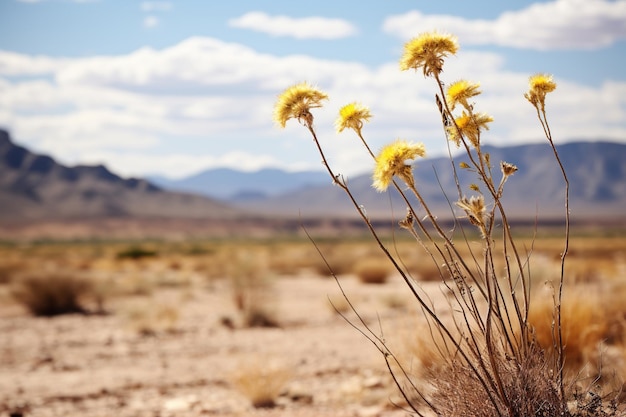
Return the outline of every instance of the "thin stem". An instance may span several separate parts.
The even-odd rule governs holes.
[[[564,281],[565,267],[565,262],[569,248],[570,226],[569,192],[570,184],[564,167],[552,138],[545,109],[542,105],[541,113],[536,105],[538,117],[544,130],[544,133],[551,147],[565,182],[565,230],[564,247],[561,258],[559,286],[555,311],[557,327],[557,345],[558,349],[557,362],[559,373],[561,395],[564,399],[563,366],[564,368],[564,352],[562,335],[561,308]]]

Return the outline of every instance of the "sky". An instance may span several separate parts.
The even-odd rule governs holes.
[[[348,176],[368,172],[374,164],[353,131],[335,132],[334,123],[341,106],[355,101],[369,107],[373,116],[362,133],[374,150],[396,139],[425,143],[428,156],[442,156],[447,148],[434,98],[437,85],[420,72],[400,71],[398,64],[405,42],[429,30],[457,35],[460,51],[445,61],[442,79],[446,85],[463,78],[480,84],[482,94],[476,97],[474,108],[495,118],[482,138],[484,143],[506,146],[545,140],[534,109],[523,97],[531,74],[552,73],[558,87],[547,99],[548,117],[556,144],[581,140],[604,140],[626,143],[626,0],[475,1],[390,0],[370,3],[355,0],[302,2],[275,0],[194,1],[76,0],[0,0],[0,128],[8,129],[16,143],[68,165],[103,164],[123,177],[160,175],[178,179],[210,168],[225,167],[248,171],[271,167],[292,171],[324,169],[307,129],[292,120],[281,130],[271,118],[277,96],[288,86],[305,80],[328,94],[330,100],[314,112],[316,130],[334,171]]]

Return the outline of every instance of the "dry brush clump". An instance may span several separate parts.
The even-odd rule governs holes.
[[[503,200],[508,179],[519,169],[510,161],[494,161],[482,146],[482,136],[494,119],[480,110],[474,101],[481,93],[479,84],[464,79],[445,84],[442,75],[445,60],[459,50],[456,37],[431,31],[406,42],[400,65],[401,70],[418,70],[434,81],[434,94],[448,148],[457,147],[462,156],[451,156],[450,170],[456,181],[456,191],[444,190],[454,222],[452,230],[440,220],[420,191],[421,185],[413,174],[413,165],[406,163],[426,156],[424,144],[397,138],[374,154],[363,135],[364,126],[372,116],[367,106],[354,102],[341,107],[336,123],[337,131],[353,130],[373,161],[372,186],[381,193],[394,188],[406,206],[406,215],[398,224],[413,240],[419,252],[415,256],[433,263],[437,272],[428,274],[439,279],[448,296],[446,306],[435,306],[430,297],[407,270],[405,257],[400,257],[383,239],[343,176],[331,167],[315,128],[313,111],[322,107],[330,96],[307,82],[292,85],[279,96],[273,118],[283,129],[291,118],[297,120],[312,136],[315,148],[334,184],[344,191],[384,256],[406,284],[426,324],[431,345],[424,384],[416,384],[387,340],[357,314],[353,324],[381,353],[408,409],[418,415],[459,416],[598,416],[615,415],[618,409],[592,385],[582,394],[566,370],[569,354],[573,367],[588,356],[583,346],[594,346],[603,331],[564,303],[565,283],[570,236],[569,180],[552,137],[546,110],[546,96],[557,88],[550,75],[538,74],[529,78],[529,89],[523,96],[531,104],[562,176],[565,197],[562,240],[547,300],[550,322],[548,342],[541,339],[547,331],[531,320],[543,301],[538,292],[530,290],[537,285],[531,266],[531,251],[515,237]],[[471,172],[475,181],[470,184],[461,183],[460,170]],[[592,307],[585,312],[595,318]]]
[[[86,298],[92,295],[94,287],[90,280],[72,273],[62,272],[49,272],[42,271],[29,273],[13,280],[11,293],[16,301],[24,306],[35,316],[51,316],[75,313],[84,313],[88,311],[84,304]]]
[[[275,406],[277,400],[293,376],[292,370],[284,364],[278,362],[267,358],[255,358],[240,363],[237,369],[231,374],[230,379],[234,387],[249,400],[254,408],[271,408]]]
[[[275,309],[272,291],[272,282],[267,263],[267,255],[262,251],[241,249],[232,252],[230,261],[227,269],[233,302],[237,310],[241,315],[244,327],[280,327]]]
[[[368,259],[364,259],[357,261],[353,267],[353,271],[360,282],[370,284],[383,284],[387,282],[392,272],[392,270],[385,259],[380,259],[370,258]]]

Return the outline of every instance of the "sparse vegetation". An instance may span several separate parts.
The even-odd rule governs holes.
[[[365,259],[356,263],[353,268],[356,275],[361,282],[371,284],[384,284],[388,279],[392,271],[385,259]]]
[[[50,273],[40,272],[26,275],[13,282],[12,296],[35,316],[51,316],[74,313],[85,313],[86,309],[83,304],[84,298],[89,295],[92,289],[92,285],[90,281],[76,275],[58,272]]]
[[[557,88],[550,74],[537,74],[529,78],[529,90],[523,95],[532,106],[563,180],[564,196],[563,234],[554,273],[532,273],[531,251],[515,237],[503,201],[507,181],[519,168],[509,161],[494,161],[483,148],[482,135],[494,120],[489,114],[479,112],[473,100],[481,93],[479,83],[461,80],[449,84],[441,78],[445,60],[458,51],[457,39],[451,35],[429,31],[407,42],[400,63],[400,70],[414,70],[433,80],[435,99],[451,161],[450,167],[457,190],[443,190],[455,223],[452,230],[441,222],[420,191],[421,185],[413,174],[413,166],[406,162],[426,156],[424,144],[396,139],[374,155],[363,135],[363,128],[372,116],[367,106],[354,102],[341,107],[335,126],[338,132],[352,129],[374,162],[372,187],[381,193],[393,188],[406,204],[406,216],[397,223],[415,242],[420,254],[417,274],[422,281],[439,280],[448,295],[448,306],[435,306],[430,297],[413,279],[404,259],[386,243],[344,177],[329,165],[326,151],[319,140],[313,114],[330,96],[305,81],[291,86],[279,95],[274,111],[274,121],[283,128],[290,119],[296,119],[310,134],[330,178],[346,195],[382,253],[405,282],[424,321],[430,346],[421,357],[426,379],[417,385],[410,376],[411,372],[393,351],[387,339],[357,313],[353,325],[379,350],[408,408],[417,415],[458,416],[613,416],[618,412],[611,399],[603,396],[602,370],[596,366],[597,379],[580,393],[577,379],[579,372],[569,372],[569,366],[580,369],[588,362],[608,333],[607,320],[594,297],[573,296],[565,288],[567,275],[575,275],[574,281],[592,282],[601,278],[597,270],[579,268],[576,275],[567,262],[570,245],[570,183],[553,140],[546,111],[546,96]],[[322,255],[324,267],[336,277],[343,272],[336,265],[336,254],[317,247]],[[552,289],[547,294],[533,290],[544,276]],[[462,170],[472,173],[474,183],[465,184],[458,174]],[[420,264],[426,258],[435,268],[424,269]],[[452,156],[452,146],[461,150],[461,156]]]
[[[117,253],[117,259],[140,259],[149,257],[153,257],[157,256],[157,252],[155,250],[143,248],[138,246],[134,246],[123,250]]]
[[[292,377],[292,373],[289,368],[274,361],[263,358],[255,358],[241,363],[232,376],[232,382],[236,389],[249,399],[252,405],[257,408],[270,408],[276,406],[276,401],[283,390]]]

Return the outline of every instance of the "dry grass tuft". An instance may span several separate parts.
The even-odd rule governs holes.
[[[83,299],[91,294],[93,287],[91,282],[79,276],[57,272],[46,273],[41,272],[36,274],[30,274],[14,280],[11,293],[15,300],[24,306],[35,316],[51,316],[75,313],[85,313],[86,310],[82,303]]]
[[[388,264],[387,260],[383,259],[364,259],[359,261],[354,265],[353,270],[360,282],[370,284],[382,284],[386,283],[392,271]]]
[[[276,406],[276,401],[292,377],[292,371],[288,367],[273,361],[260,358],[256,358],[256,360],[251,360],[241,363],[238,368],[231,376],[232,385],[248,399],[255,408],[270,408]]]
[[[155,304],[151,302],[133,303],[126,311],[125,314],[128,324],[131,329],[139,334],[146,336],[153,336],[162,332],[175,332],[180,316],[179,310],[176,306],[169,304]]]

